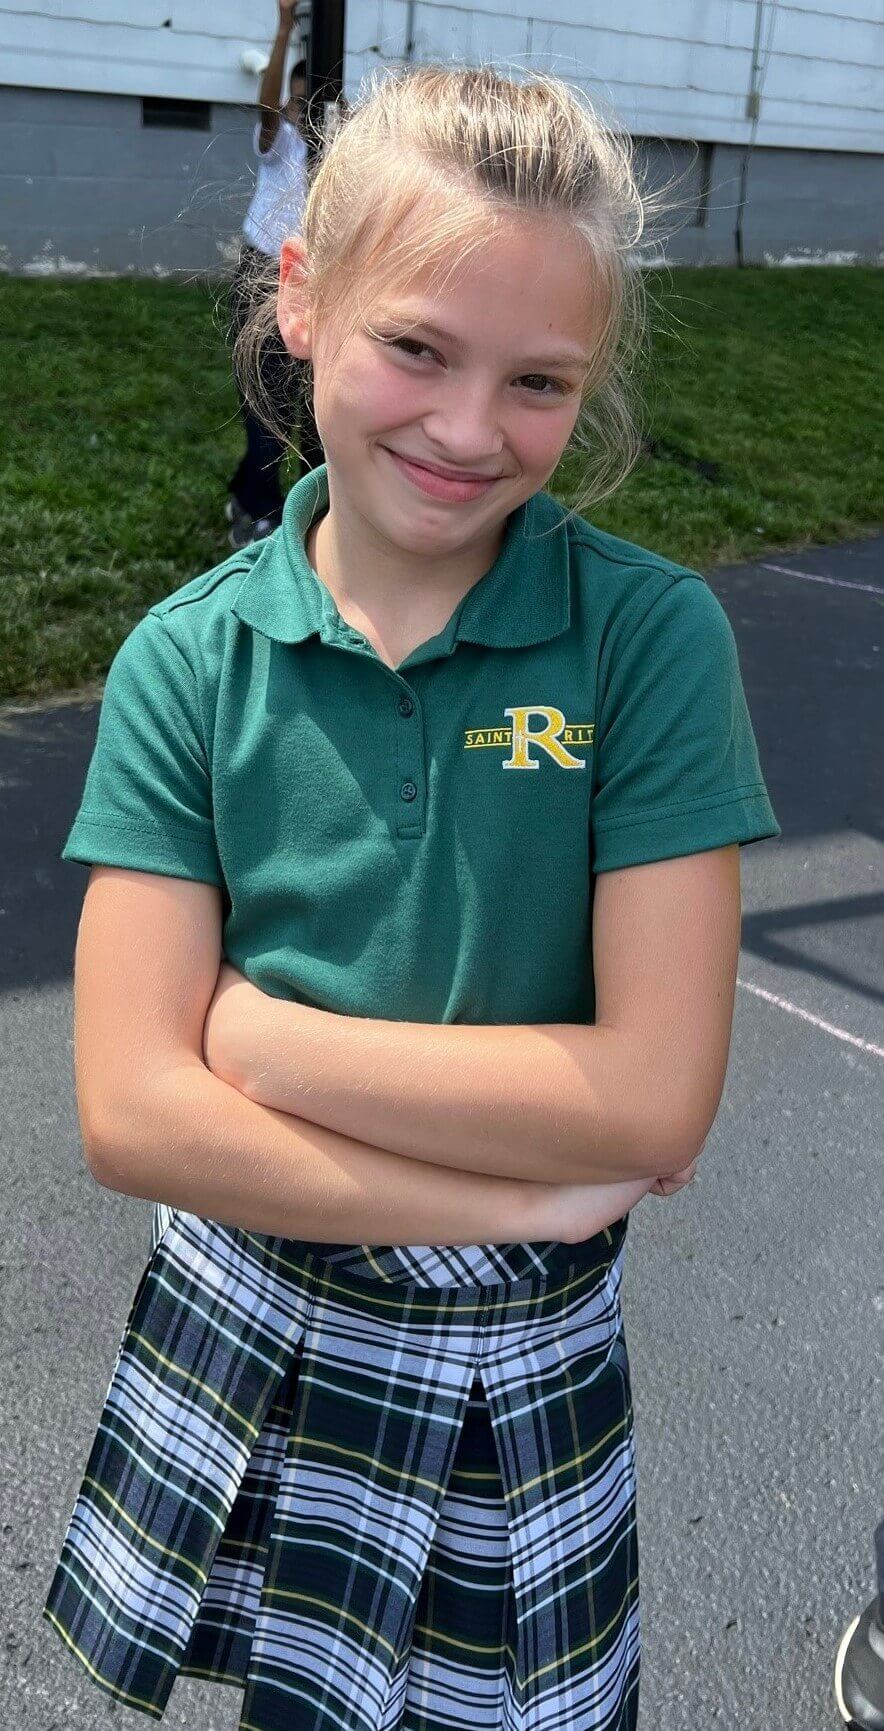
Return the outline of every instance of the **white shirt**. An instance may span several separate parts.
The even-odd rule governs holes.
[[[243,234],[249,243],[270,256],[278,257],[284,238],[300,231],[307,189],[307,145],[297,126],[281,115],[275,140],[265,153],[259,150],[261,122],[256,123],[253,134],[253,148],[257,161],[255,189],[243,223]]]

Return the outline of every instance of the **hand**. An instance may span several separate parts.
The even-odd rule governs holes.
[[[699,1153],[687,1167],[673,1173],[658,1176],[652,1184],[648,1193],[663,1196],[670,1196],[693,1180],[699,1160]]]
[[[623,1217],[647,1194],[654,1180],[645,1177],[630,1180],[595,1183],[562,1183],[530,1182],[528,1202],[530,1217],[527,1229],[520,1234],[523,1241],[549,1239],[556,1242],[581,1243]]]
[[[280,20],[280,25],[289,30],[294,22],[294,10],[298,0],[278,0]]]
[[[580,1243],[626,1215],[647,1193],[668,1196],[692,1181],[699,1159],[699,1153],[688,1166],[675,1172],[656,1177],[603,1183],[531,1183],[530,1222],[521,1236],[528,1241],[548,1238],[557,1242]]]

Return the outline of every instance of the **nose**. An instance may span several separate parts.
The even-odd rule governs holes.
[[[425,434],[434,447],[440,463],[448,462],[453,466],[471,467],[499,456],[504,447],[504,436],[500,426],[496,393],[490,383],[479,381],[468,383],[461,377],[454,377],[436,400],[423,422]]]

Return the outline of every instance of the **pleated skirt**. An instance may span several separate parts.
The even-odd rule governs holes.
[[[421,1247],[330,1246],[253,1234],[179,1211],[157,1209],[151,1251],[133,1299],[93,1444],[42,1613],[98,1686],[129,1706],[161,1719],[178,1674],[221,1682],[242,1689],[242,1731],[636,1731],[640,1648],[634,1435],[629,1366],[619,1300],[627,1220],[580,1245]]]

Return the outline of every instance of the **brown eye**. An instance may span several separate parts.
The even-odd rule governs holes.
[[[566,388],[560,381],[551,378],[547,375],[533,373],[521,377],[517,382],[527,387],[534,394],[543,395],[549,394],[544,387],[550,386],[552,394],[563,394]]]
[[[399,338],[388,338],[384,339],[389,346],[396,348],[411,358],[419,358],[422,354],[433,356],[433,351],[425,344],[416,339],[405,337]]]

